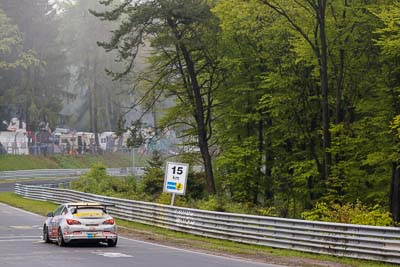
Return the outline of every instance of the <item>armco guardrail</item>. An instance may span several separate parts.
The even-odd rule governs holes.
[[[36,186],[16,184],[15,189],[16,193],[26,198],[62,203],[78,201],[92,201],[116,205],[107,209],[111,214],[118,218],[165,228],[197,235],[252,244],[263,245],[276,248],[290,249],[307,252],[373,260],[392,263],[400,263],[400,229],[392,227],[379,227],[307,221],[270,217],[207,211],[122,199],[91,194],[64,189],[48,188]]]
[[[36,170],[28,170],[8,171],[4,171],[0,172],[0,180],[8,180],[6,179],[12,180],[21,179],[42,178],[46,178],[51,177],[49,178],[64,177],[77,177],[89,171],[89,169],[40,169]],[[134,173],[139,176],[143,176],[144,172],[144,167],[138,167],[134,168],[130,167],[125,168],[108,168],[107,171],[108,174],[114,176],[126,176]]]

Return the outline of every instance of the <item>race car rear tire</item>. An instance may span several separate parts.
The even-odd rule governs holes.
[[[43,241],[44,239],[45,243],[49,243],[51,242],[49,238],[48,232],[48,228],[45,224],[43,227]]]
[[[107,243],[109,247],[115,247],[117,244],[117,239],[113,240],[109,239],[111,240],[107,240]]]
[[[59,228],[58,231],[58,235],[57,242],[58,246],[62,247],[66,245],[65,241],[64,240],[61,228]]]

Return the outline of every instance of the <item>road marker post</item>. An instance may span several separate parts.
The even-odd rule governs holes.
[[[189,164],[172,162],[166,162],[165,175],[163,192],[172,194],[171,199],[171,206],[173,206],[175,199],[175,195],[184,195],[186,190],[188,170],[189,168]]]
[[[172,193],[171,200],[171,204],[169,205],[174,206],[175,194],[176,193]]]

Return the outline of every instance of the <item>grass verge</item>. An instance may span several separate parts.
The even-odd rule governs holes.
[[[0,193],[0,202],[19,208],[38,214],[45,216],[49,213],[48,212],[52,211],[59,205],[49,202],[26,199],[19,196],[13,193],[9,192],[4,192],[6,193]]]
[[[97,155],[79,155],[75,156],[65,155],[57,155],[44,156],[24,155],[0,155],[0,171],[24,170],[35,169],[58,169],[81,168],[88,168],[97,163],[102,163],[108,167],[128,167],[132,166],[132,159],[130,155],[111,154]],[[141,157],[137,160],[137,164],[144,164],[139,160]]]
[[[263,246],[251,245],[197,236],[133,222],[117,219],[117,223],[120,227],[122,233],[134,238],[156,243],[215,254],[220,255],[239,257],[271,264],[281,264],[289,266],[340,266],[387,267],[397,266],[398,265],[387,264],[368,261],[306,253],[288,250],[274,249]],[[42,215],[45,215],[56,208],[57,204],[49,202],[26,199],[15,194],[7,192],[8,193],[0,193],[0,202]]]

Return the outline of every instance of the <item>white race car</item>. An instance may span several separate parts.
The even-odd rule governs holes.
[[[60,205],[54,212],[50,212],[43,226],[43,239],[47,244],[55,240],[59,246],[64,246],[73,241],[106,242],[111,247],[115,247],[117,243],[117,227],[114,218],[107,213],[106,206],[100,203],[68,203]]]

